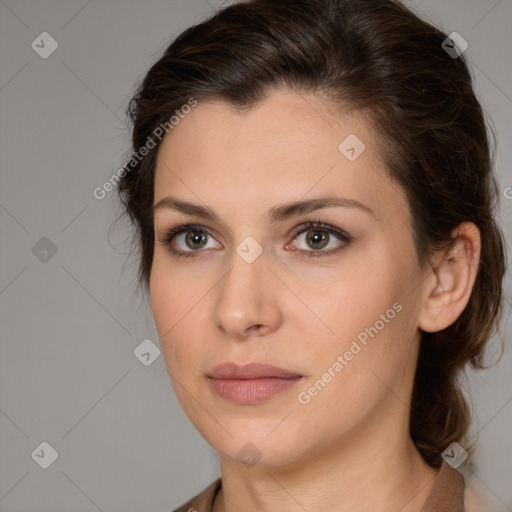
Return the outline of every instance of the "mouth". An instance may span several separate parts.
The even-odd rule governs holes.
[[[263,402],[278,394],[288,390],[305,377],[295,372],[273,366],[256,363],[243,366],[239,366],[233,363],[227,363],[215,367],[208,376],[211,388],[216,394],[226,400],[239,404],[253,404]]]

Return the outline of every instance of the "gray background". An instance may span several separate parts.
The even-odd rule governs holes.
[[[218,457],[194,430],[176,403],[161,354],[147,367],[133,353],[146,337],[159,345],[149,309],[134,290],[135,260],[128,257],[128,227],[116,222],[112,191],[104,200],[96,200],[91,193],[118,169],[129,148],[124,108],[137,80],[147,71],[173,36],[206,17],[223,2],[211,0],[88,0],[0,0],[0,155],[1,177],[0,200],[0,511],[169,511],[198,492],[218,476]],[[511,0],[417,0],[407,5],[448,32],[457,31],[470,43],[466,53],[475,75],[477,92],[498,133],[497,171],[500,179],[503,228],[509,242],[512,234],[512,198],[511,161],[512,135]],[[473,429],[480,437],[475,478],[500,503],[512,511],[512,356],[508,349],[498,365],[477,375],[470,372],[468,382],[476,412]],[[59,43],[56,51],[44,60],[30,45],[45,30]],[[46,440],[58,453],[58,458],[44,470],[30,454],[40,452],[39,461],[50,455],[39,447]],[[508,345],[509,309],[508,302],[501,336]],[[494,338],[489,357],[491,362],[499,351],[499,340]],[[507,275],[507,302],[512,293]]]

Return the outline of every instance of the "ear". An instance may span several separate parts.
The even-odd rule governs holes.
[[[450,250],[445,253],[438,253],[435,257],[435,263],[424,282],[423,303],[419,314],[418,327],[427,332],[435,332],[443,329],[454,323],[466,306],[469,300],[477,274],[480,259],[481,247],[481,240],[480,231],[474,223],[466,222],[461,224],[452,232],[452,236],[455,240]]]

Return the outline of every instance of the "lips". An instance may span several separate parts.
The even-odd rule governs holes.
[[[257,363],[241,366],[231,363],[215,366],[208,376],[212,390],[218,395],[228,401],[240,404],[254,404],[268,400],[272,397],[289,389],[302,380],[303,376],[295,372],[269,365]]]
[[[250,364],[243,366],[239,366],[233,363],[226,363],[215,367],[209,375],[211,378],[218,379],[257,379],[267,377],[280,378],[285,379],[301,377],[302,375],[273,366],[264,364],[256,363]]]

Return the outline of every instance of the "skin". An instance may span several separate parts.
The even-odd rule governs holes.
[[[467,304],[475,278],[480,251],[480,235],[474,224],[461,224],[453,250],[435,256],[429,269],[420,270],[412,236],[410,210],[403,190],[390,179],[378,151],[378,140],[368,120],[344,113],[333,116],[333,106],[310,94],[274,89],[264,101],[242,114],[223,101],[200,102],[164,139],[159,150],[155,178],[154,205],[168,195],[212,209],[223,222],[213,221],[164,207],[155,211],[155,249],[150,281],[150,301],[165,361],[177,398],[193,425],[219,454],[223,488],[214,505],[215,512],[246,510],[275,511],[420,511],[438,472],[426,464],[410,439],[408,429],[410,399],[421,331],[437,331],[453,323]],[[210,390],[207,374],[215,365],[226,362],[271,364],[303,375],[296,386],[259,404],[245,405],[228,402]],[[297,394],[310,388],[350,347],[354,340],[397,303],[403,308],[306,404],[300,403]],[[372,210],[371,214],[357,208],[329,207],[270,224],[264,214],[274,206],[331,194],[359,201]],[[319,220],[347,232],[353,239],[348,245],[330,233],[328,246],[317,250],[305,237],[319,232],[316,227],[293,238],[294,228]],[[162,243],[169,228],[188,223],[198,224],[208,231],[205,248],[187,245],[182,232],[168,245]],[[337,147],[349,134],[355,134],[367,147],[355,161],[348,160]],[[235,250],[250,235],[264,251],[253,263],[246,262]],[[245,464],[238,453],[249,441],[255,448],[254,464]],[[170,248],[196,253],[188,258],[173,256]],[[325,253],[323,257],[300,256],[297,250]]]

